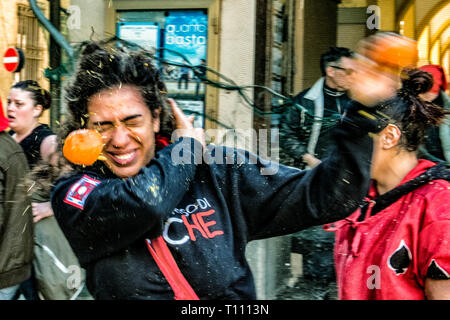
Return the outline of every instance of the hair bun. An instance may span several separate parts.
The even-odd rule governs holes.
[[[422,70],[416,69],[412,69],[408,68],[403,70],[401,75],[402,79],[402,89],[403,89],[415,96],[417,96],[420,94],[428,92],[432,87],[434,83],[433,76],[428,72]]]
[[[44,109],[49,109],[51,106],[52,98],[50,92],[46,90],[41,88],[42,100],[42,104]]]
[[[33,80],[25,80],[18,82],[11,87],[14,88],[24,90],[30,92],[32,95],[32,99],[34,100],[35,104],[40,104],[43,108],[44,110],[50,108],[52,100],[51,95],[48,91],[42,88],[37,81]]]

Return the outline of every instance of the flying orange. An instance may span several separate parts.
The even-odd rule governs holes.
[[[63,148],[63,153],[66,158],[71,162],[78,165],[92,165],[99,157],[102,151],[103,147],[103,141],[101,135],[96,130],[90,129],[81,129],[72,132],[68,135],[65,141]]]

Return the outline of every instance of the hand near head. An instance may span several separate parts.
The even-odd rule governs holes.
[[[363,59],[356,59],[355,64],[353,77],[349,91],[348,90],[350,98],[368,107],[372,107],[383,101],[387,100],[394,97],[400,85],[400,77],[397,75],[378,68],[372,65],[370,61],[366,61]]]
[[[311,168],[315,167],[316,166],[321,163],[321,160],[310,154],[304,154],[302,157],[303,162],[304,162]]]
[[[194,116],[187,117],[177,105],[173,99],[167,99],[170,105],[175,118],[175,125],[176,127],[174,133],[175,140],[181,137],[188,137],[193,138],[200,141],[204,148],[206,144],[205,141],[205,136],[203,128],[194,128],[193,124]]]
[[[358,54],[355,60],[355,71],[351,88],[349,91],[351,98],[369,107],[376,105],[395,96],[397,90],[400,86],[400,72],[404,67],[416,65],[418,56],[417,43],[413,40],[394,33],[384,32],[369,37],[360,41],[356,50]]]

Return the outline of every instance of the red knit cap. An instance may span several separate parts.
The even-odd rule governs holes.
[[[2,103],[0,98],[0,132],[4,131],[9,125],[9,121],[8,120],[4,115],[4,113]]]
[[[447,87],[447,83],[446,79],[445,74],[442,67],[438,65],[425,65],[421,67],[418,69],[428,72],[432,74],[434,80],[434,84],[430,92],[437,94],[441,91],[440,90],[446,91]]]

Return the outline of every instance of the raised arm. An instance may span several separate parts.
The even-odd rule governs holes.
[[[342,219],[354,212],[365,195],[369,186],[372,145],[372,141],[365,126],[369,120],[356,115],[352,120],[348,119],[336,128],[334,136],[335,148],[323,162],[312,170],[300,170],[280,165],[277,173],[272,175],[260,175],[260,169],[269,164],[260,161],[255,165],[248,165],[238,166],[234,176],[229,178],[228,182],[233,184],[235,190],[233,194],[239,198],[248,232],[249,240],[269,237],[292,233],[314,225],[318,225]]]

